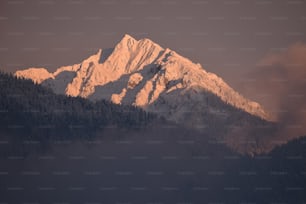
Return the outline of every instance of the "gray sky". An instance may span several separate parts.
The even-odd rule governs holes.
[[[151,39],[165,48],[168,47],[189,58],[193,61],[201,63],[206,70],[216,73],[236,89],[249,97],[259,100],[262,100],[247,88],[253,86],[257,82],[253,78],[252,73],[257,71],[257,64],[269,53],[277,53],[284,50],[297,42],[306,42],[306,2],[302,0],[184,0],[153,0],[149,1],[141,0],[76,0],[72,1],[56,0],[0,0],[0,69],[7,71],[12,71],[29,67],[45,67],[52,71],[59,66],[77,63],[83,59],[96,52],[98,48],[106,48],[113,47],[126,32],[137,39],[146,37]],[[264,90],[256,90],[258,96]]]

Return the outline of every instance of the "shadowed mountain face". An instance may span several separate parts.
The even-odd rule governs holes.
[[[49,78],[41,82],[42,85],[45,86],[49,87],[55,92],[53,93],[61,94],[65,92],[67,85],[71,83],[73,79],[76,75],[76,73],[71,71],[63,71],[61,72],[53,78]]]

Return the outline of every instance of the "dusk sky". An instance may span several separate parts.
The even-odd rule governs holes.
[[[59,66],[78,63],[85,58],[97,52],[98,48],[112,48],[126,32],[137,39],[144,38],[149,38],[163,47],[167,47],[192,60],[203,65],[206,70],[213,72],[220,76],[234,88],[249,97],[260,100],[260,96],[256,96],[251,90],[258,81],[255,76],[262,67],[258,65],[271,54],[286,53],[286,49],[300,42],[302,51],[305,46],[301,43],[306,42],[306,2],[295,0],[224,0],[220,1],[216,0],[163,0],[148,1],[142,0],[91,0],[87,1],[77,0],[72,1],[48,0],[1,0],[0,5],[0,70],[11,71],[32,67],[44,67],[53,72]],[[255,88],[257,95],[264,95],[263,90]]]

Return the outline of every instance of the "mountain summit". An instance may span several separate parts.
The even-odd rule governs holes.
[[[212,114],[218,114],[222,117],[228,117],[232,112],[223,106],[229,106],[265,120],[269,119],[267,114],[261,106],[257,103],[247,99],[235,91],[219,77],[212,73],[205,71],[200,64],[196,64],[172,50],[163,48],[149,39],[143,39],[137,40],[126,34],[113,49],[101,49],[95,54],[84,60],[78,64],[60,67],[53,73],[48,72],[45,68],[31,68],[15,72],[15,76],[19,77],[31,79],[37,83],[50,87],[55,93],[73,96],[79,96],[93,100],[106,99],[118,104],[127,104],[137,106],[149,111],[156,112],[168,119],[178,122],[187,122],[194,125],[203,125],[203,118],[207,117],[207,113]]]

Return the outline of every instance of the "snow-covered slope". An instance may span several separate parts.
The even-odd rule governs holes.
[[[21,71],[17,71],[15,74],[15,76],[24,78],[28,79],[32,79],[34,82],[39,84],[46,80],[50,78],[54,79],[54,75],[53,74],[48,72],[45,68],[28,68],[28,69]]]
[[[205,71],[200,64],[196,64],[167,48],[165,49],[148,39],[137,40],[126,34],[117,45],[112,49],[100,50],[95,54],[84,60],[78,64],[58,68],[54,73],[50,73],[45,69],[41,68],[37,69],[33,68],[15,72],[15,76],[29,78],[36,82],[52,88],[56,93],[60,93],[72,96],[80,96],[93,100],[106,99],[118,104],[130,104],[141,107],[147,110],[157,112],[169,119],[179,122],[185,122],[186,118],[186,113],[194,113],[194,119],[191,123],[202,124],[203,114],[198,114],[204,112],[217,113],[225,117],[231,113],[211,103],[216,103],[216,99],[211,97],[212,95],[216,97],[224,103],[261,118],[268,119],[268,115],[258,103],[248,100],[235,91],[219,77],[212,73]]]

